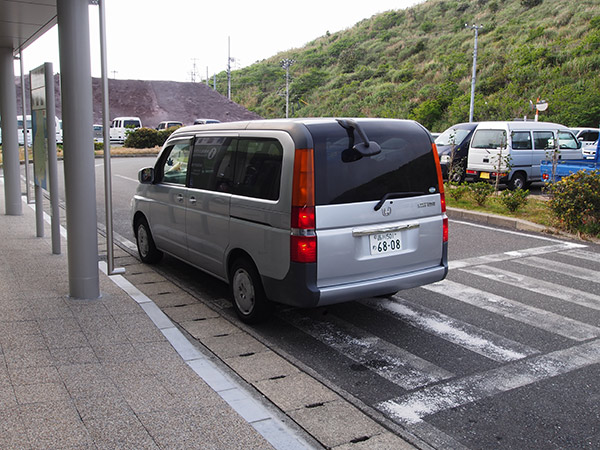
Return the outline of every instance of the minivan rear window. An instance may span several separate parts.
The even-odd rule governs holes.
[[[135,120],[124,120],[123,126],[126,128],[138,128],[142,125],[141,124],[139,121]]]
[[[422,129],[412,122],[405,123],[373,121],[374,122],[360,122],[370,141],[376,141],[381,147],[381,153],[350,160],[343,158],[343,153],[352,147],[347,131],[336,123],[306,125],[312,134],[315,153],[315,200],[317,205],[322,205],[377,201],[389,193],[409,192],[413,195],[427,195],[439,192],[436,164],[429,135]],[[361,140],[357,137],[355,144]]]

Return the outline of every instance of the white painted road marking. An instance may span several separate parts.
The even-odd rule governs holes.
[[[600,310],[600,296],[594,294],[545,281],[490,266],[480,265],[482,266],[461,269],[465,272],[495,281],[503,283],[540,294],[556,298],[591,309]]]
[[[502,367],[436,385],[393,399],[381,402],[377,407],[399,422],[405,424],[415,424],[421,422],[424,417],[446,410],[471,403],[521,387],[580,369],[591,365],[600,363],[600,343],[596,340],[591,342],[546,354],[511,363]]]
[[[538,350],[511,340],[440,313],[412,303],[395,295],[392,300],[368,300],[361,302],[375,309],[397,317],[413,326],[495,361],[506,362],[517,360],[539,353]]]
[[[600,336],[600,329],[596,327],[537,308],[525,305],[521,303],[484,291],[448,280],[425,286],[423,288],[436,293],[448,296],[454,299],[480,308],[561,336],[578,341],[588,340]]]
[[[515,260],[517,263],[531,267],[534,267],[580,279],[596,283],[600,283],[600,279],[598,271],[568,264],[558,261],[545,259],[537,257],[530,257],[520,260]]]
[[[458,269],[471,266],[506,261],[531,256],[557,252],[568,250],[585,248],[585,245],[568,242],[563,242],[554,245],[537,247],[515,251],[510,251],[502,253],[486,255],[459,260],[449,262],[449,269]]]
[[[292,324],[319,341],[334,349],[346,357],[368,368],[382,377],[405,389],[410,390],[453,377],[453,374],[413,354],[332,315],[328,315],[325,322],[312,317],[302,317],[291,310],[281,315]]]

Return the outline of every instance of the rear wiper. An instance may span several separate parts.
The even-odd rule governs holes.
[[[377,211],[382,207],[386,200],[393,198],[404,198],[418,196],[423,195],[426,193],[424,192],[392,192],[384,195],[379,202],[375,205],[374,210]]]
[[[356,131],[362,141],[352,147],[352,151],[353,150],[357,151],[360,155],[365,156],[373,156],[381,153],[381,148],[379,144],[374,141],[369,141],[368,137],[360,125],[355,121],[351,119],[336,119],[339,124],[345,129],[349,131]]]

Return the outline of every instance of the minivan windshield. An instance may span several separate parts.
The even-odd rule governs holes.
[[[463,141],[469,134],[471,130],[454,128],[449,128],[436,138],[435,143],[439,146],[460,145]]]
[[[312,135],[315,154],[315,200],[317,205],[325,205],[372,201],[378,201],[387,194],[427,195],[439,192],[436,163],[429,135],[426,131],[412,123],[414,122],[361,122],[361,124],[370,141],[374,141],[381,146],[381,153],[352,160],[343,157],[345,151],[354,145],[345,129],[337,124],[326,123],[307,125]]]

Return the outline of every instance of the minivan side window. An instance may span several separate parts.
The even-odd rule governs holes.
[[[569,132],[558,132],[559,146],[560,149],[578,149],[580,145],[573,135]]]
[[[553,132],[549,131],[533,131],[535,150],[546,150],[554,148],[554,137]]]
[[[516,131],[512,133],[512,148],[516,150],[529,150],[533,149],[532,144],[531,136],[529,131]]]
[[[237,144],[236,140],[230,137],[202,137],[196,139],[192,156],[191,164],[190,187],[198,189],[213,190],[221,192],[231,192],[233,184],[233,157]]]
[[[246,196],[276,201],[279,197],[283,148],[279,141],[275,139],[249,138],[239,138],[235,164],[234,188],[233,193]]]
[[[490,149],[497,149],[504,148],[506,145],[507,139],[505,130],[482,130],[484,129],[475,131],[473,139],[471,143],[471,147],[477,148]]]
[[[187,176],[188,163],[190,152],[190,146],[189,142],[184,142],[182,143],[176,143],[165,150],[165,154],[161,160],[162,164],[159,166],[158,181],[174,184],[185,185]]]
[[[196,140],[193,151],[189,186],[192,188],[223,192],[250,197],[271,200],[277,200],[279,196],[283,148],[277,139],[216,137],[201,137]]]

